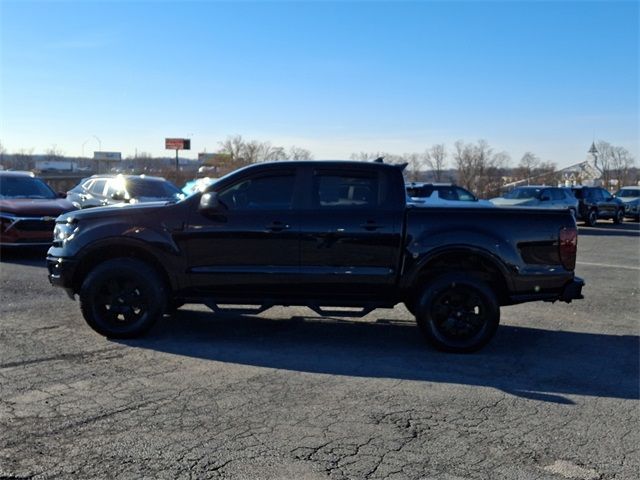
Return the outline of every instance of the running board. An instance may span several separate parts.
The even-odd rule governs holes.
[[[210,300],[203,303],[215,313],[224,314],[255,315],[259,314],[277,305],[288,306],[305,306],[310,309],[315,313],[321,316],[360,318],[379,308],[393,308],[393,304],[381,303],[366,303],[363,305],[340,305],[322,306],[317,303],[298,303],[300,302],[266,303],[253,307],[249,306],[233,307],[235,306],[226,307],[220,306],[220,304],[212,300]],[[354,310],[335,309],[337,308],[353,308]]]

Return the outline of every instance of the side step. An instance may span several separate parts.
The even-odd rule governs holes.
[[[392,308],[395,306],[390,303],[381,303],[377,302],[353,304],[346,302],[334,302],[338,304],[323,307],[320,303],[282,302],[283,303],[270,302],[261,304],[254,307],[246,306],[237,307],[233,306],[225,307],[213,300],[208,300],[203,303],[215,313],[224,314],[256,315],[278,305],[285,306],[305,306],[320,316],[334,316],[341,317],[360,318],[379,308]],[[352,310],[335,309],[337,308],[352,308]],[[240,303],[229,303],[229,305],[237,305]],[[253,305],[251,302],[246,305]]]

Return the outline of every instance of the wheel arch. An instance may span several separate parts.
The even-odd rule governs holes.
[[[486,282],[494,292],[500,303],[504,305],[509,303],[510,279],[509,269],[501,260],[491,253],[480,248],[468,246],[458,246],[441,249],[433,252],[421,259],[413,268],[406,285],[407,298],[413,298],[420,293],[422,287],[437,277],[450,272],[463,272],[474,276]]]
[[[123,238],[115,242],[111,238],[109,241],[99,242],[91,247],[88,251],[83,252],[73,274],[72,287],[74,292],[79,292],[84,280],[91,270],[101,263],[116,258],[134,258],[147,264],[157,272],[164,283],[169,290],[175,290],[177,286],[174,279],[168,274],[168,270],[159,258],[150,251],[148,245],[132,240]]]

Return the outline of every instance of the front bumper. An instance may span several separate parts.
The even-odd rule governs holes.
[[[75,273],[76,262],[62,257],[57,257],[49,255],[46,260],[48,272],[48,279],[53,286],[57,286],[63,288],[70,297],[74,299],[73,279],[74,271]]]

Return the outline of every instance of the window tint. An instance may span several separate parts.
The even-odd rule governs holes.
[[[45,199],[52,199],[57,197],[51,188],[41,180],[36,178],[25,176],[6,176],[2,175],[0,178],[0,197],[5,198],[22,198]]]
[[[171,183],[167,181],[153,180],[146,179],[130,178],[127,182],[126,189],[132,198],[148,197],[155,198],[171,198],[180,193],[179,189]]]
[[[100,180],[95,180],[95,182],[91,185],[90,190],[94,195],[102,195],[105,187],[106,180],[104,179],[98,179]]]
[[[378,177],[376,173],[351,173],[347,172],[341,173],[320,172],[315,174],[314,191],[314,196],[317,206],[322,207],[336,208],[345,207],[357,207],[364,208],[378,206]]]
[[[433,192],[433,186],[426,186],[409,186],[406,188],[408,196],[413,197],[421,198],[425,198],[430,197]]]
[[[548,191],[550,195],[551,200],[556,201],[561,201],[565,199],[565,197],[561,189],[552,189]]]
[[[458,196],[454,187],[438,187],[439,198],[445,200],[451,200],[456,201],[458,200]]]
[[[275,209],[291,209],[295,179],[293,172],[251,178],[242,181],[220,192],[218,196],[223,205],[232,210]]]
[[[458,196],[458,200],[463,201],[474,201],[476,200],[474,196],[471,193],[464,189],[459,187],[456,187],[456,191]]]

